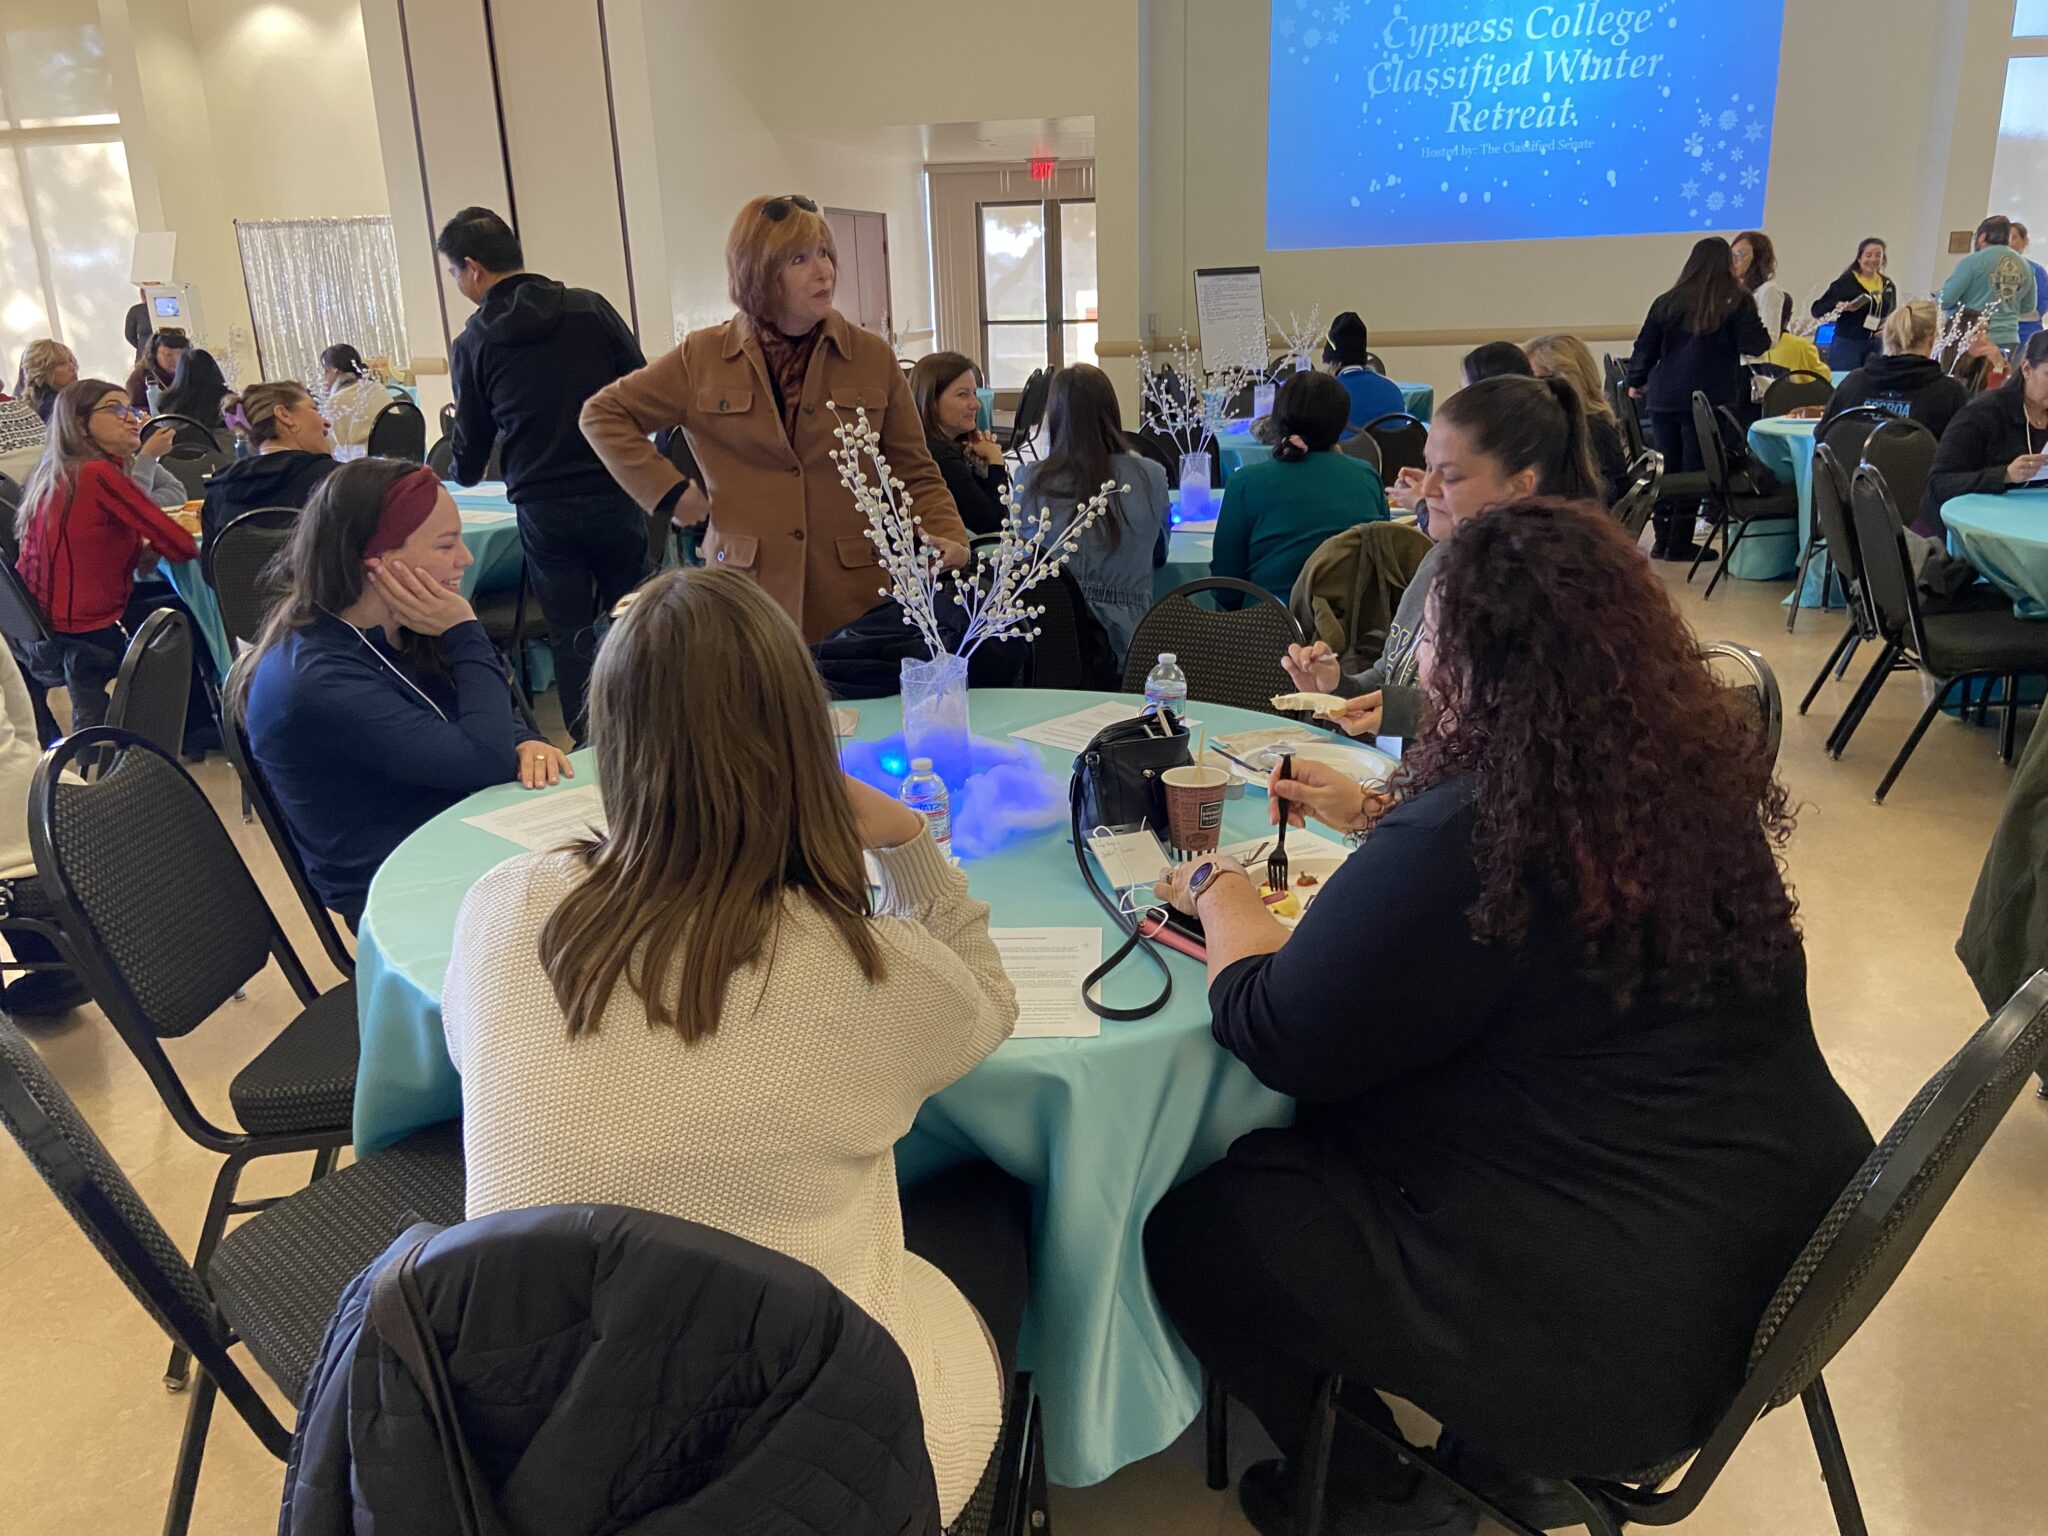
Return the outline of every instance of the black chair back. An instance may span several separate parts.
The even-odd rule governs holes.
[[[152,418],[145,422],[141,430],[141,438],[145,442],[158,431],[169,427],[174,433],[173,446],[197,449],[224,459],[230,454],[228,446],[217,433],[195,419],[178,413],[166,413]]]
[[[281,575],[273,577],[272,565],[290,541],[300,516],[300,509],[289,508],[255,509],[231,520],[202,550],[202,576],[216,594],[224,627],[233,640],[245,644],[254,642],[273,603],[281,594]]]
[[[0,472],[0,537],[4,537],[8,563],[18,556],[18,542],[14,529],[23,497],[23,487],[9,475]]]
[[[202,499],[210,477],[231,462],[231,455],[184,444],[175,444],[159,461],[161,467],[178,481],[185,491],[188,501]]]
[[[12,645],[24,647],[51,640],[52,635],[39,605],[11,561],[0,562],[0,632]]]
[[[0,1119],[30,1164],[132,1294],[166,1332],[198,1361],[208,1380],[224,1393],[273,1455],[284,1457],[291,1438],[229,1350],[231,1335],[200,1278],[12,1019],[0,1014]]]
[[[355,960],[332,915],[313,888],[280,804],[252,753],[245,722],[232,701],[240,695],[239,674],[251,663],[247,654],[237,661],[222,692],[222,743],[252,806],[328,958],[344,976],[354,976]]]
[[[1933,433],[1922,423],[1894,416],[1871,431],[1864,442],[1860,461],[1878,469],[1905,525],[1910,525],[1920,512],[1927,490],[1938,445]]]
[[[1344,456],[1368,463],[1385,477],[1378,440],[1367,431],[1360,429],[1339,440],[1338,449]]]
[[[1897,508],[1882,471],[1866,462],[1855,471],[1851,481],[1850,512],[1862,568],[1862,588],[1879,631],[1888,639],[1910,644],[1924,657],[1917,590]]]
[[[1370,370],[1384,377],[1388,376],[1387,367],[1378,354],[1368,350],[1365,354],[1365,366]]]
[[[1016,453],[1029,443],[1042,422],[1049,392],[1050,372],[1044,369],[1035,369],[1028,379],[1020,396],[1006,445],[1009,452]]]
[[[1222,415],[1225,420],[1239,420],[1248,419],[1253,415],[1257,385],[1248,384],[1241,387],[1226,398],[1223,406]]]
[[[276,957],[304,1003],[317,995],[228,833],[205,796],[171,753],[126,731],[99,727],[73,734],[43,754],[30,787],[29,840],[82,976],[112,1022],[148,1067],[159,1041],[191,1034]],[[97,778],[84,782],[75,768],[105,757]]]
[[[1850,486],[1854,460],[1846,460],[1836,453],[1833,442],[1823,441],[1816,446],[1812,485],[1812,514],[1825,542],[1827,556],[1841,581],[1859,635],[1872,639],[1877,632],[1863,594],[1862,559],[1850,508]]]
[[[1619,1521],[1674,1526],[1695,1510],[1750,1428],[1767,1412],[1804,1397],[1833,1495],[1855,1509],[1854,1487],[1836,1487],[1837,1475],[1846,1484],[1847,1466],[1822,1386],[1821,1373],[1881,1302],[2048,1050],[2048,973],[2036,973],[1930,1080],[1899,1115],[1820,1225],[1767,1307],[1753,1343],[1746,1379],[1737,1397],[1677,1484],[1666,1490],[1582,1481]]]
[[[1382,477],[1390,482],[1404,468],[1423,469],[1426,465],[1424,448],[1428,433],[1427,424],[1408,412],[1386,413],[1369,421],[1361,429],[1378,444]]]
[[[423,464],[427,454],[426,422],[423,412],[408,398],[393,398],[374,418],[367,441],[367,456],[401,459]]]
[[[438,429],[442,437],[451,437],[456,415],[455,405],[450,402],[442,404],[437,416]]]
[[[1731,642],[1717,642],[1702,647],[1702,659],[1726,689],[1743,694],[1747,707],[1753,709],[1766,761],[1775,767],[1782,737],[1783,719],[1782,695],[1773,671],[1762,654],[1750,647]]]
[[[1846,409],[1829,420],[1824,429],[1820,429],[1819,441],[1832,447],[1839,461],[1852,467],[1860,461],[1864,444],[1874,430],[1885,422],[1900,419],[1895,413],[1873,404],[1863,404]]]
[[[669,428],[657,435],[657,446],[670,463],[686,478],[701,487],[705,482],[705,476],[694,455],[685,432],[680,426]]]
[[[1179,478],[1179,463],[1176,449],[1156,433],[1142,429],[1126,433],[1132,452],[1157,464],[1166,471],[1169,487],[1177,486]]]
[[[1654,450],[1645,450],[1632,461],[1629,469],[1630,485],[1628,490],[1612,510],[1617,520],[1632,539],[1639,539],[1654,512],[1664,477],[1663,456]]]
[[[129,732],[175,757],[183,744],[193,660],[193,637],[187,617],[172,609],[152,611],[137,630],[126,651],[113,686],[105,725]]]
[[[1067,569],[1033,589],[1033,600],[1044,610],[1036,622],[1029,663],[1029,685],[1034,688],[1102,692],[1115,691],[1120,685],[1119,662],[1107,630],[1089,606],[1079,582]]]
[[[1779,416],[1799,408],[1828,405],[1836,389],[1831,378],[1805,370],[1795,369],[1772,381],[1765,391],[1762,402],[1762,414],[1766,417]]]
[[[444,433],[429,449],[426,458],[426,463],[442,481],[450,481],[453,477],[453,450],[452,439]]]
[[[1695,392],[1692,398],[1693,417],[1702,457],[1702,464],[1711,494],[1724,505],[1732,490],[1726,441],[1722,436],[1719,417],[1703,392]]]
[[[1183,585],[1159,600],[1136,626],[1124,666],[1124,691],[1142,693],[1145,680],[1162,653],[1174,653],[1189,680],[1189,699],[1271,713],[1271,698],[1294,690],[1280,662],[1288,646],[1306,643],[1299,626],[1284,602],[1251,583],[1214,576]],[[1234,593],[1245,605],[1233,611],[1219,611],[1199,605],[1192,599],[1203,593]]]

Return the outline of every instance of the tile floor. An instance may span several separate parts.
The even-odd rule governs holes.
[[[2048,1527],[2048,1460],[2039,1455],[2048,1400],[2048,1103],[2023,1097],[1886,1303],[1830,1370],[1831,1390],[1876,1536],[2030,1536]],[[1951,948],[2008,781],[1988,732],[1939,721],[1885,807],[1871,804],[1871,789],[1920,705],[1914,680],[1894,679],[1843,763],[1828,763],[1819,745],[1847,689],[1831,686],[1813,718],[1788,721],[1781,771],[1804,808],[1790,859],[1807,929],[1815,1021],[1834,1068],[1875,1129],[1881,1129],[1982,1017]],[[9,1144],[0,1148],[0,1316],[8,1321],[0,1362],[0,1531],[14,1536],[158,1529],[184,1407],[158,1386],[164,1340]],[[214,1163],[172,1128],[140,1070],[91,1010],[35,1032],[47,1059],[172,1234],[195,1231]],[[1687,1531],[1702,1536],[1820,1536],[1835,1529],[1797,1411],[1760,1424]],[[1053,1513],[1065,1536],[1247,1532],[1231,1498],[1202,1487],[1198,1436],[1192,1432],[1167,1452],[1090,1489],[1057,1491]],[[1707,605],[1681,587],[1683,609],[1702,637],[1743,639],[1765,651],[1794,703],[1840,629],[1837,618],[1807,614],[1787,637],[1777,587],[1733,583]],[[193,1529],[208,1536],[254,1536],[274,1529],[281,1470],[232,1413],[217,1414]],[[285,988],[272,972],[210,1029],[173,1050],[189,1081],[222,1083],[284,1014]],[[217,757],[200,774],[309,962],[319,956],[259,830],[239,822],[230,771]],[[1235,1436],[1239,1464],[1257,1452],[1257,1430],[1240,1417]],[[274,1175],[281,1188],[304,1175],[297,1159]]]

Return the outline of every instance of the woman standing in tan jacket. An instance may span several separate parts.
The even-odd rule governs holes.
[[[861,517],[830,459],[837,423],[827,401],[848,417],[861,406],[880,435],[893,474],[906,488],[926,532],[957,566],[967,559],[967,531],[924,442],[924,429],[892,350],[882,339],[853,325],[835,310],[836,248],[826,222],[810,198],[790,196],[755,198],[742,208],[726,244],[730,292],[740,312],[726,324],[693,332],[675,351],[598,392],[582,408],[581,430],[618,482],[649,511],[672,511],[684,490],[683,476],[650,444],[649,433],[680,425],[703,472],[711,502],[706,562],[751,572],[794,619],[808,644],[821,640],[877,605],[885,579]]]

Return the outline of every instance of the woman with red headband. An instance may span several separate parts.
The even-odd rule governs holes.
[[[430,469],[374,458],[341,466],[314,493],[284,554],[285,594],[229,682],[229,702],[244,721],[253,755],[279,801],[314,890],[353,927],[359,921],[372,875],[394,847],[426,820],[477,790],[514,779],[534,789],[574,774],[565,755],[526,726],[516,709],[502,660],[460,590],[460,575],[473,561],[462,540],[459,512]]]

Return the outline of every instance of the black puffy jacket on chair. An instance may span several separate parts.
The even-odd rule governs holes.
[[[584,1205],[510,1211],[443,1230],[421,1252],[416,1273],[465,1439],[508,1531],[524,1536],[634,1533],[638,1536],[872,1536],[939,1532],[938,1502],[910,1366],[889,1334],[812,1268],[733,1236],[679,1219],[619,1207]],[[396,1352],[365,1325],[371,1281],[383,1257],[345,1290],[303,1394],[286,1481],[279,1536],[444,1536],[458,1528],[442,1451],[418,1388]]]

